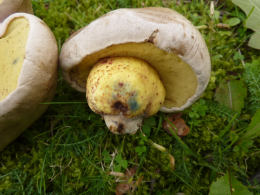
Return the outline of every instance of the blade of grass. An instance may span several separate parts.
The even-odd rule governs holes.
[[[41,172],[40,177],[41,175],[40,180],[40,186],[38,188],[38,193],[41,194],[42,194],[42,185],[44,188],[43,192],[44,191],[45,193],[45,180],[43,179],[44,177],[44,172],[45,164],[47,153],[46,151],[43,161],[43,162],[41,166]]]
[[[53,105],[66,104],[87,104],[87,102],[43,102],[45,103],[40,103],[45,105],[47,104],[48,105]]]

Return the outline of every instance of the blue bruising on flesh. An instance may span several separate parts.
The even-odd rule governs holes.
[[[137,93],[135,91],[133,92],[129,84],[124,82],[115,82],[113,86],[113,90],[112,97],[113,101],[114,101],[120,97],[124,97],[126,98],[121,98],[123,99],[127,98],[128,100],[127,99],[127,104],[130,112],[136,112],[140,107],[136,99]],[[127,97],[127,96],[129,97],[128,99]]]
[[[139,106],[137,102],[135,97],[130,97],[128,101],[128,104],[131,111],[137,111],[139,108]]]

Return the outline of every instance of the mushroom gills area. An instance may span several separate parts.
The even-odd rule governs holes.
[[[165,90],[157,72],[144,61],[142,60],[130,57],[116,57],[112,58],[107,58],[100,61],[92,69],[87,79],[87,94],[86,94],[89,106],[95,112],[103,115],[107,125],[110,130],[115,133],[132,133],[137,130],[139,125],[144,117],[150,116],[158,112],[164,101],[165,95]]]
[[[188,99],[192,97],[195,93],[197,89],[198,83],[197,77],[195,73],[191,67],[181,59],[178,55],[174,53],[175,51],[166,52],[166,51],[160,49],[153,44],[148,42],[143,42],[141,43],[127,43],[115,45],[106,48],[85,57],[78,65],[71,69],[69,75],[71,80],[84,91],[86,84],[86,79],[90,71],[94,64],[96,64],[98,60],[107,57],[117,57],[115,56],[134,57],[146,61],[149,65],[153,67],[159,75],[166,90],[166,96],[164,101],[163,106],[169,108],[176,107],[180,107],[186,103]]]
[[[28,37],[30,27],[27,19],[23,17],[18,17],[20,18],[15,18],[9,23],[6,31],[3,36],[0,37],[0,94],[0,101],[4,99],[12,92],[17,88],[18,84],[19,75],[20,75],[26,51],[26,44]]]

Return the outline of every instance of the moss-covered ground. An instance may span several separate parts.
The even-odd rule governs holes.
[[[125,173],[127,169],[135,167],[136,172],[129,182],[137,181],[138,186],[133,190],[132,194],[174,194],[180,192],[187,194],[208,194],[211,183],[227,172],[231,173],[251,191],[255,194],[259,193],[260,186],[250,180],[260,167],[260,142],[259,138],[244,140],[238,139],[248,125],[255,111],[251,103],[258,104],[252,100],[259,98],[247,85],[248,93],[242,112],[238,113],[214,101],[214,96],[216,89],[222,80],[245,80],[245,69],[244,64],[255,64],[260,68],[259,50],[248,47],[247,43],[252,32],[243,26],[247,16],[229,1],[219,0],[215,2],[215,12],[211,16],[210,9],[210,1],[195,0],[191,1],[167,0],[33,0],[33,6],[35,14],[46,22],[54,33],[60,49],[64,41],[74,32],[109,11],[123,7],[136,7],[159,6],[166,7],[176,10],[188,18],[200,31],[205,39],[210,52],[212,63],[212,75],[207,89],[200,100],[188,109],[184,111],[182,117],[190,128],[190,133],[181,139],[176,136],[170,136],[162,127],[162,123],[167,115],[163,113],[159,113],[145,120],[142,130],[146,137],[140,131],[134,135],[119,136],[111,134],[105,126],[100,116],[91,112],[85,100],[85,95],[75,91],[67,84],[60,73],[57,92],[46,113],[28,129],[14,142],[7,147],[0,154],[0,194],[112,194],[116,192],[116,187],[120,182],[120,178],[107,174],[112,171]],[[175,169],[173,170],[170,165],[168,155],[152,147],[151,141],[164,146],[175,159]],[[236,24],[229,18],[237,18],[241,22]],[[227,28],[224,24],[228,23],[233,27]]]

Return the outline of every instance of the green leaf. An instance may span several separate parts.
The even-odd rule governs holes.
[[[260,109],[258,109],[252,119],[248,127],[247,128],[246,133],[241,137],[242,141],[244,139],[252,139],[256,137],[260,136]]]
[[[212,183],[210,187],[210,191],[209,195],[231,195],[229,183],[229,179],[228,174],[227,174],[222,177],[218,178],[215,182]]]
[[[135,150],[140,157],[143,153],[145,153],[147,149],[146,150],[146,146],[139,146],[135,147]]]
[[[239,52],[235,52],[234,56],[234,60],[244,60],[244,56],[240,53]]]
[[[232,193],[230,194],[235,195],[253,195],[253,193],[249,191],[247,187],[245,186],[239,181],[233,176],[235,175],[230,174],[232,175],[228,175],[230,176],[231,184],[231,189]]]
[[[260,49],[260,32],[257,32],[253,34],[250,39],[248,45],[253,48],[258,49]]]
[[[214,17],[217,21],[218,20],[220,16],[220,12],[216,10],[214,10]]]
[[[240,19],[235,17],[228,19],[226,22],[228,25],[232,27],[238,25],[240,23]]]
[[[244,106],[244,100],[247,95],[247,90],[245,86],[244,85],[243,81],[239,80],[233,80],[226,82],[222,81],[216,91],[215,96],[215,100],[221,104],[226,106],[237,112],[241,112],[241,111]]]
[[[235,153],[239,153],[241,156],[245,156],[249,151],[252,146],[253,148],[254,141],[253,141],[249,139],[245,139],[241,138],[244,140],[240,140],[242,141],[238,143],[240,144],[235,145],[233,149],[233,150]]]
[[[110,163],[112,159],[108,151],[106,150],[105,149],[102,153],[103,159],[105,163]]]
[[[225,175],[219,178],[214,182],[212,183],[210,187],[210,191],[209,195],[253,195],[253,193],[249,192],[246,186],[245,186],[235,178],[232,174],[226,173]]]
[[[232,0],[233,3],[238,6],[245,12],[248,17],[246,21],[246,27],[251,29],[256,32],[251,38],[250,41],[249,42],[249,46],[258,49],[260,49],[260,42],[257,38],[260,33],[260,19],[259,21],[260,15],[260,1],[258,0]],[[251,40],[252,39],[253,37],[253,40]],[[254,42],[255,41],[257,42]]]
[[[152,127],[155,127],[156,125],[156,121],[154,117],[150,117],[146,119],[145,119],[142,126],[142,130],[145,135],[149,137],[150,135],[150,134]]]
[[[149,137],[150,136],[151,128],[149,125],[143,124],[142,129],[143,133],[147,136]]]
[[[128,161],[123,159],[121,155],[122,154],[118,154],[115,158],[115,161],[119,164],[117,165],[123,168],[126,169],[128,165]]]

